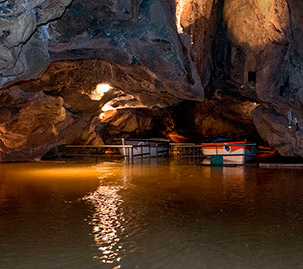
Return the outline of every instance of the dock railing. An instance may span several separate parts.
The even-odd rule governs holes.
[[[205,157],[203,153],[203,150],[201,145],[197,145],[193,143],[170,143],[170,155],[172,156],[176,156],[178,159],[179,161],[179,158],[188,158],[190,164],[193,164],[198,162],[204,159]]]
[[[129,162],[133,162],[134,157],[140,157],[142,158],[147,155],[150,159],[150,145],[65,145],[65,159],[67,163],[68,157],[85,157],[83,158],[91,157],[95,158],[96,163],[100,157],[122,157],[127,158]],[[105,150],[111,150],[114,149],[119,149],[120,153],[118,154],[107,154]],[[136,149],[139,148],[140,153],[134,153],[134,149]],[[147,152],[144,152],[143,148],[147,148]],[[122,154],[120,149],[122,149]],[[77,150],[75,153],[75,149]],[[70,151],[73,150],[73,152]]]
[[[163,158],[164,156],[168,156],[170,151],[170,145],[166,143],[157,143],[156,146],[156,158],[161,157]]]
[[[256,151],[250,153],[246,151],[247,147],[255,147],[256,149],[256,144],[254,143],[249,144],[245,143],[241,144],[234,144],[230,143],[222,144],[201,145],[197,145],[192,143],[170,143],[171,147],[171,152],[172,154],[176,153],[177,157],[186,158],[193,158],[194,160],[197,158],[208,158],[212,159],[212,157],[217,156],[221,157],[223,161],[224,156],[225,157],[230,156],[243,156],[244,160],[245,160],[249,157],[256,157]],[[243,153],[220,153],[219,150],[220,149],[224,148],[225,146],[229,147],[238,146],[243,147]],[[215,148],[215,153],[210,154],[206,154],[204,149],[207,148],[211,148]]]
[[[175,155],[179,158],[189,158],[189,163],[195,163],[206,158],[215,159],[214,156],[219,156],[222,160],[223,164],[223,157],[242,156],[244,159],[243,163],[250,157],[256,157],[256,152],[247,152],[247,147],[256,147],[256,143],[246,144],[248,143],[239,144],[225,143],[206,145],[207,144],[198,145],[191,143],[170,143],[169,145],[165,143],[160,143],[155,145],[156,151],[156,157],[163,157],[167,155]],[[151,147],[150,143],[145,145],[65,145],[65,160],[67,161],[69,157],[94,157],[96,163],[100,157],[125,157],[129,162],[133,163],[135,157],[146,157],[151,158]],[[243,153],[227,153],[219,152],[219,149],[226,147],[232,147],[234,146],[243,147]],[[215,153],[206,154],[204,149],[209,147],[215,148]],[[107,154],[106,150],[112,150],[113,148],[117,152]],[[119,150],[119,155],[118,153],[117,149]],[[147,148],[147,150],[143,149]]]

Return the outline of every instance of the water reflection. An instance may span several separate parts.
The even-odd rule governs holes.
[[[223,181],[222,184],[225,191],[232,192],[235,194],[243,194],[245,191],[245,182],[246,178],[245,171],[245,167],[243,166],[239,166],[237,167],[230,168],[224,167],[222,170],[223,177]]]
[[[103,163],[98,165],[60,164],[0,164],[0,268],[62,268],[66,269],[83,268],[171,268],[177,269],[222,268],[301,268],[303,263],[303,191],[302,170],[292,169],[264,169],[253,167],[207,167],[172,163],[156,164],[152,160],[146,164]],[[89,223],[82,219],[89,219]]]
[[[119,263],[121,259],[120,253],[122,249],[122,245],[119,243],[120,237],[124,230],[123,223],[124,222],[123,213],[120,209],[120,207],[123,201],[118,193],[122,187],[118,186],[111,186],[105,185],[105,180],[101,177],[100,185],[97,190],[85,196],[83,200],[90,202],[94,208],[94,212],[89,223],[93,228],[92,234],[93,234],[95,243],[102,254],[93,257],[106,264],[113,264],[115,269],[120,268]]]

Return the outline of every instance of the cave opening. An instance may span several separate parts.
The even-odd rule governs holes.
[[[256,72],[254,71],[248,71],[248,82],[256,82]]]

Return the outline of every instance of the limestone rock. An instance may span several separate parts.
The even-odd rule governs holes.
[[[212,48],[216,31],[218,27],[217,23],[219,20],[218,12],[220,8],[219,1],[217,0],[208,0],[204,1],[196,0],[179,0],[177,3],[177,8],[176,12],[178,29],[181,38],[186,32],[189,37],[189,42],[186,47],[190,53],[197,68],[199,75],[204,86],[208,84],[213,69]]]
[[[155,107],[166,108],[172,112],[170,116],[175,125],[170,131],[189,130],[198,133],[200,137],[223,136],[233,138],[258,138],[254,124],[263,139],[285,156],[303,155],[301,148],[301,130],[288,129],[287,115],[291,110],[301,125],[303,117],[303,31],[302,0],[296,0],[181,0],[177,1],[107,0],[86,1],[82,0],[21,0],[17,1],[0,1],[0,144],[1,160],[22,160],[38,158],[50,149],[59,145],[76,141],[95,143],[99,139],[93,130],[98,129],[109,136],[130,135],[147,135],[165,128],[157,126],[162,115],[153,111]],[[119,109],[102,125],[95,121],[105,103],[123,96],[133,96],[119,101],[150,107],[123,111]],[[114,88],[98,100],[91,100],[98,83],[108,83]],[[187,105],[179,104],[184,100],[197,101]],[[261,104],[253,112],[254,103]]]
[[[41,92],[35,93],[25,93],[16,86],[12,89],[2,92],[0,102],[2,109],[5,113],[2,114],[0,125],[0,161],[24,161],[38,159],[53,147],[62,144],[70,143],[79,136],[76,130],[84,130],[89,124],[92,117],[80,117],[69,112],[63,107],[63,99],[60,97],[55,97],[46,95]]]
[[[197,101],[189,110],[192,116],[194,123],[192,124],[198,133],[204,138],[214,138],[221,137],[236,140],[251,139],[256,142],[260,140],[256,130],[252,119],[251,112],[255,107],[255,103],[248,101],[242,102],[244,101],[233,96],[226,96],[222,99],[214,98],[210,100],[199,103]]]
[[[138,136],[145,137],[150,135],[158,129],[158,132],[161,126],[154,127],[159,122],[160,116],[158,113],[154,113],[148,109],[136,108],[132,109],[119,109],[115,111],[111,111],[105,112],[105,116],[102,120],[102,124],[97,128],[100,135],[109,141],[114,138],[129,137],[134,137]]]
[[[48,58],[47,43],[49,37],[45,31],[45,24],[49,21],[61,16],[64,11],[66,6],[70,4],[71,0],[35,0],[31,1],[21,0],[19,1],[2,1],[0,4],[0,27],[1,31],[0,36],[0,86],[9,81],[35,77],[45,69],[49,63],[48,60],[46,65],[45,62],[44,57]],[[32,54],[34,50],[36,53],[34,57],[29,57],[28,47],[30,47]],[[31,67],[35,67],[33,71],[30,72],[26,70]],[[35,66],[35,59],[39,59]],[[38,40],[37,39],[37,34],[39,35]]]
[[[278,136],[284,144],[283,148],[274,144],[281,154],[289,156],[301,154],[298,150],[292,150],[294,143],[291,136],[287,136],[277,130],[282,126],[274,119],[287,118],[288,111],[292,111],[300,123],[303,117],[302,112],[302,99],[303,75],[302,71],[303,57],[303,46],[301,41],[303,37],[302,1],[298,0],[269,0],[265,1],[249,0],[202,1],[193,1],[181,0],[179,1],[180,27],[193,38],[190,50],[204,85],[208,83],[206,94],[207,98],[212,98],[217,88],[228,88],[232,85],[231,91],[235,86],[239,93],[248,98],[247,101],[254,100],[258,103],[271,107],[271,128],[257,124],[257,129],[265,141],[272,145],[272,136]],[[262,111],[259,107],[254,115],[254,123],[261,122]],[[212,119],[215,115],[211,114],[208,118]],[[218,123],[224,119],[220,116]],[[210,78],[206,75],[210,72]],[[216,126],[215,122],[211,126]]]
[[[142,102],[151,106],[155,105],[164,106],[174,104],[183,99],[203,100],[204,92],[199,78],[196,74],[196,69],[178,36],[174,22],[174,14],[169,10],[165,9],[167,3],[158,0],[149,2],[145,1],[127,1],[123,4],[118,1],[102,1],[102,4],[92,1],[74,0],[72,5],[68,8],[62,19],[50,24],[49,33],[51,40],[49,45],[51,60],[72,60],[84,58],[101,58],[108,63],[108,83],[115,85],[137,97]],[[117,72],[122,73],[119,77]]]
[[[283,156],[303,156],[303,148],[302,144],[303,140],[303,134],[302,130],[296,130],[295,124],[292,124],[292,128],[288,128],[288,119],[283,115],[278,113],[271,107],[266,107],[262,105],[253,111],[253,116],[254,122],[258,131],[261,136],[273,149],[277,151]]]

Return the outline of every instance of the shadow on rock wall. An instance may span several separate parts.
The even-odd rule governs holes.
[[[220,0],[218,1],[207,1],[202,4],[196,1],[186,3],[187,7],[183,8],[184,12],[184,30],[193,37],[192,41],[191,53],[201,75],[207,99],[212,100],[219,93],[227,106],[234,105],[227,100],[229,95],[235,96],[240,92],[246,102],[251,101],[262,105],[254,110],[253,116],[255,125],[262,138],[283,155],[288,156],[303,155],[300,146],[302,138],[301,130],[303,126],[302,116],[303,77],[302,70],[303,58],[302,33],[303,18],[297,7],[302,7],[302,1],[254,1]],[[201,123],[201,131],[205,133],[213,133],[207,131],[220,124],[227,114],[223,112],[218,119],[213,119],[212,113],[206,117],[207,109],[200,121],[208,117],[214,122],[207,125]],[[291,111],[298,121],[299,129],[293,124],[292,128],[288,129],[288,114]],[[210,75],[209,79],[202,75],[204,67],[200,63],[207,64]],[[199,40],[204,40],[202,36],[207,36],[211,38],[204,43]],[[195,12],[197,14],[186,17],[187,13]],[[209,50],[212,54],[212,59],[209,58]],[[244,116],[238,114],[240,120]],[[273,135],[278,139],[272,139]]]

